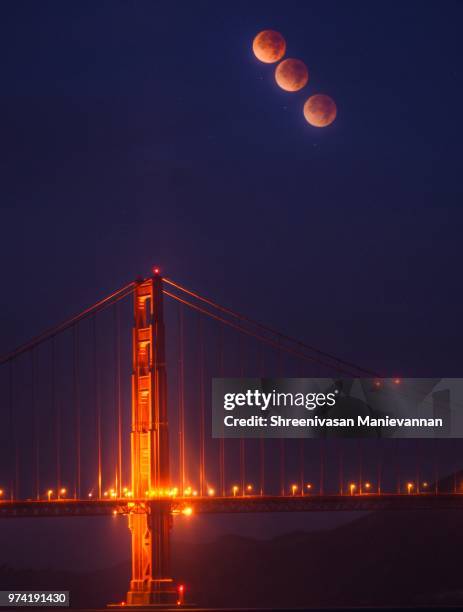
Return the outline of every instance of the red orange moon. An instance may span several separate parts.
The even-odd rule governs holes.
[[[282,35],[278,32],[271,30],[264,30],[255,37],[253,41],[253,51],[257,59],[265,63],[274,63],[280,60],[284,56],[286,49],[286,42]]]
[[[301,60],[289,58],[281,62],[277,67],[275,71],[275,78],[278,85],[287,92],[294,92],[300,90],[307,84],[309,77],[307,67]]]
[[[321,94],[316,94],[312,96],[305,102],[303,111],[305,118],[309,124],[315,127],[325,127],[333,123],[337,115],[337,108],[333,99],[327,95]]]

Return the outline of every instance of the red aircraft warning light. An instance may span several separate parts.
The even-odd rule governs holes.
[[[177,605],[183,605],[184,603],[184,594],[185,588],[183,584],[180,584],[178,587],[178,594]]]
[[[159,267],[155,266],[156,267],[153,267],[152,271],[155,276],[159,276],[161,271]]]

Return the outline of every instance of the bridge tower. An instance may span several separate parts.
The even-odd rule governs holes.
[[[129,514],[129,526],[132,538],[132,575],[127,596],[127,606],[146,606],[173,603],[177,596],[170,573],[170,533],[171,525],[170,502],[157,500],[149,501],[150,496],[160,491],[169,489],[169,450],[166,389],[165,338],[163,311],[162,278],[156,269],[152,278],[138,282],[134,290],[133,363],[132,382],[131,468],[132,488],[134,499],[148,498],[144,505],[136,504]]]

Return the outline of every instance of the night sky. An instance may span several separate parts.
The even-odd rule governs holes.
[[[3,2],[0,17],[0,130],[2,305],[0,312],[1,353],[57,322],[160,264],[166,275],[297,338],[388,375],[461,376],[461,313],[460,244],[462,213],[461,157],[463,90],[462,3],[454,2],[261,2],[22,2]],[[260,63],[251,52],[253,36],[267,27],[280,31],[287,40],[287,56],[300,58],[309,66],[309,85],[292,95],[276,87],[273,66]],[[305,99],[316,92],[333,96],[339,110],[336,122],[326,129],[310,128],[301,113]]]
[[[410,2],[392,7],[389,3],[239,2],[82,2],[78,4],[17,2],[3,3],[0,28],[2,83],[0,96],[3,294],[1,329],[5,349],[93,301],[159,263],[168,275],[316,345],[388,373],[459,374],[455,359],[463,339],[459,326],[461,299],[459,266],[462,120],[458,115],[463,101],[462,42],[459,32],[463,9],[459,2]],[[273,67],[256,61],[250,48],[255,33],[266,28],[279,29],[287,39],[288,55],[302,58],[310,69],[309,87],[290,95],[273,82]],[[308,127],[302,115],[303,101],[314,92],[327,92],[338,102],[338,120],[325,130]]]

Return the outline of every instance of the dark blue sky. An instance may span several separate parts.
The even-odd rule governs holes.
[[[456,2],[196,2],[16,2],[2,3],[0,23],[1,88],[0,92],[1,254],[3,282],[0,328],[3,350],[78,310],[160,262],[167,275],[311,343],[385,373],[447,375],[461,373],[458,357],[463,338],[459,323],[462,298],[460,285],[461,165],[463,86],[461,25],[463,4]],[[272,66],[259,63],[250,52],[253,36],[265,27],[280,30],[287,40],[288,55],[304,59],[311,73],[308,88],[296,94],[285,93],[274,84]],[[301,113],[304,100],[316,91],[330,94],[338,104],[338,120],[329,128],[320,131],[307,125]]]

